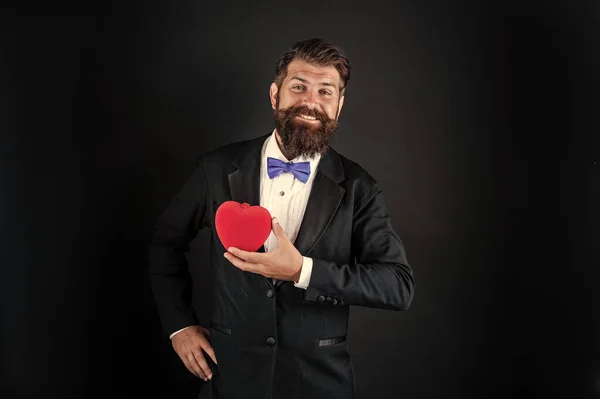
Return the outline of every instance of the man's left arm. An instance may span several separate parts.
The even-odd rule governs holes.
[[[355,250],[355,263],[342,264],[322,259],[311,258],[309,270],[304,270],[305,285],[308,276],[308,282],[305,293],[305,300],[326,305],[350,305],[395,310],[405,310],[409,307],[414,295],[414,273],[408,264],[403,243],[393,228],[384,200],[381,188],[377,185],[357,204],[353,222],[352,245]],[[303,265],[308,261],[304,258]]]

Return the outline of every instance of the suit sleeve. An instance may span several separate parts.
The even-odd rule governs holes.
[[[310,282],[305,294],[305,300],[326,305],[350,305],[393,310],[405,310],[409,308],[414,295],[414,279],[413,272],[407,261],[403,243],[393,228],[384,200],[381,188],[376,186],[356,204],[353,219],[352,243],[355,262],[342,264],[322,259],[314,259]]]
[[[200,159],[198,159],[195,170],[159,216],[153,230],[149,247],[149,270],[151,287],[157,306],[159,316],[167,337],[174,332],[191,325],[198,324],[197,317],[191,303],[192,293],[192,280],[189,272],[186,254],[189,250],[190,243],[197,235],[200,229],[207,226],[207,200],[208,192],[206,175]]]

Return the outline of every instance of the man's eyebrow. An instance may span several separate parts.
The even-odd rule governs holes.
[[[298,80],[304,83],[311,83],[307,80],[297,76],[293,76],[290,80]],[[334,88],[338,88],[337,87],[335,84],[327,82],[323,82],[319,84],[323,86],[329,86]]]
[[[298,80],[304,83],[309,83],[308,80],[301,78],[297,76],[293,76],[292,78],[291,76],[291,80]]]

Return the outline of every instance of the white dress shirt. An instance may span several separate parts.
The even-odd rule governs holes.
[[[277,158],[285,162],[290,162],[281,151],[274,131],[266,140],[262,147],[260,185],[260,205],[268,210],[273,218],[275,217],[292,243],[296,240],[304,214],[314,179],[315,174],[320,158],[320,154],[313,158],[298,157],[292,160],[293,163],[310,161],[310,175],[307,182],[303,183],[295,178],[293,174],[285,172],[271,179],[267,173],[267,157]],[[306,289],[309,285],[313,264],[312,258],[303,256],[303,261],[299,281],[293,283],[297,288]],[[277,246],[277,239],[272,230],[264,245],[266,252],[272,252]],[[170,334],[170,338],[187,327]]]

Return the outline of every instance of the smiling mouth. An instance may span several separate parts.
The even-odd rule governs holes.
[[[305,120],[310,121],[317,121],[319,120],[315,117],[310,116],[302,114],[300,114],[296,116],[298,117]]]

